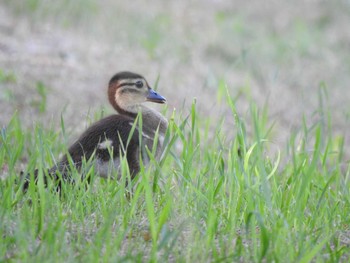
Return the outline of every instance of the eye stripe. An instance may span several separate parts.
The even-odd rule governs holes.
[[[122,83],[118,86],[120,87],[127,86],[135,86],[135,83],[131,82],[127,82],[129,83]]]

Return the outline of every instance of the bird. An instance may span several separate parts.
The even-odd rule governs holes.
[[[106,178],[113,173],[120,177],[121,171],[121,158],[126,157],[131,179],[133,179],[140,171],[140,163],[148,164],[149,158],[146,149],[147,148],[151,151],[156,144],[155,157],[159,159],[161,154],[168,123],[167,119],[159,112],[145,105],[145,102],[150,102],[162,104],[166,103],[166,99],[151,88],[147,81],[142,75],[128,71],[117,72],[110,80],[107,91],[109,102],[118,113],[106,117],[94,123],[84,132],[80,136],[68,149],[68,153],[63,156],[58,163],[51,168],[45,173],[43,173],[45,186],[48,181],[48,176],[58,181],[58,188],[62,187],[60,178],[68,181],[71,168],[70,162],[78,170],[80,170],[84,161],[91,160],[95,166],[95,170],[99,176]],[[23,185],[24,192],[29,188],[30,181],[30,177],[28,174]],[[34,170],[34,179],[37,183],[39,175],[39,170]],[[142,126],[138,125],[142,122]],[[59,178],[58,171],[61,176]]]

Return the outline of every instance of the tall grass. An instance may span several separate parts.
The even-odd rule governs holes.
[[[344,167],[343,140],[332,135],[331,117],[320,103],[319,120],[310,124],[305,119],[303,127],[293,132],[285,147],[279,148],[274,144],[266,109],[260,110],[252,103],[249,116],[240,116],[235,107],[235,102],[227,95],[227,102],[231,110],[235,125],[231,130],[234,140],[222,132],[220,124],[215,130],[209,130],[206,118],[199,116],[194,102],[188,114],[173,113],[165,140],[167,144],[161,159],[157,162],[150,151],[151,164],[146,167],[142,166],[140,173],[132,183],[125,187],[128,174],[126,160],[122,160],[122,178],[118,181],[95,177],[94,168],[88,162],[83,166],[84,174],[91,177],[91,184],[76,179],[76,184],[63,184],[61,194],[57,193],[53,181],[46,190],[41,177],[37,185],[31,184],[26,195],[22,194],[19,182],[20,163],[26,162],[26,172],[32,173],[35,168],[43,169],[54,164],[59,153],[66,152],[64,119],[59,132],[36,125],[34,130],[23,128],[17,114],[1,131],[0,164],[2,176],[0,187],[0,234],[2,238],[0,245],[0,261],[41,262],[101,262],[140,261],[231,262],[235,261],[252,262],[301,262],[320,261],[337,262],[350,260],[349,244],[344,237],[349,237],[350,210],[349,205],[349,167]],[[80,174],[73,170],[72,177],[79,178]],[[320,102],[324,97],[325,93],[320,93]]]

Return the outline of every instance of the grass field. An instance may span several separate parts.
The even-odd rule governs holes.
[[[235,102],[227,96],[235,126],[233,139],[228,138],[221,130],[224,120],[213,133],[208,130],[208,119],[197,116],[195,103],[189,115],[173,113],[166,139],[168,145],[161,160],[141,169],[141,173],[135,181],[125,189],[125,181],[129,173],[124,165],[122,181],[106,180],[94,177],[94,168],[87,164],[83,169],[85,174],[92,176],[92,182],[89,186],[79,181],[74,185],[64,184],[61,194],[55,192],[53,182],[46,190],[40,178],[38,185],[31,184],[28,193],[23,195],[18,184],[18,163],[25,161],[28,165],[26,171],[33,172],[35,167],[40,169],[50,166],[56,161],[59,153],[67,150],[67,136],[63,118],[60,131],[37,124],[33,129],[24,129],[15,114],[10,123],[1,130],[0,166],[7,177],[0,182],[0,233],[2,237],[0,248],[0,262],[132,262],[138,261],[181,262],[302,262],[319,261],[336,262],[349,260],[350,185],[349,168],[344,166],[342,137],[332,136],[331,117],[325,109],[319,108],[319,121],[305,125],[291,134],[287,145],[280,149],[274,149],[265,113],[251,104],[250,116],[239,116],[235,107]],[[254,128],[252,135],[247,135],[245,128],[247,119],[252,120]],[[73,178],[80,178],[79,172],[73,172]]]
[[[49,1],[43,0],[4,0],[0,7],[0,262],[350,262],[350,188],[349,143],[350,107],[350,64],[349,41],[350,1],[295,0],[291,1],[258,0],[246,1],[205,0],[197,1],[137,1],[133,2],[86,0]],[[159,90],[168,100],[168,108],[160,109],[170,121],[165,152],[159,162],[153,160],[132,183],[125,187],[129,172],[125,164],[121,181],[99,179],[88,161],[84,166],[83,174],[92,178],[91,185],[79,180],[81,174],[76,171],[71,172],[76,184],[64,184],[61,193],[57,193],[53,181],[46,190],[41,178],[37,185],[31,184],[26,195],[22,193],[19,175],[22,170],[29,173],[52,166],[86,126],[111,112],[106,103],[105,85],[111,75],[121,70],[130,70],[143,74],[152,86],[159,78]]]

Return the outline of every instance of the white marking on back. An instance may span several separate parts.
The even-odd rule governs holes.
[[[142,136],[145,138],[152,140],[155,139],[145,133],[143,132],[142,131]],[[132,128],[134,124],[134,123],[129,122],[129,124]],[[136,126],[136,130],[138,130],[139,132],[139,130]]]
[[[112,146],[113,142],[112,140],[106,139],[106,140],[98,144],[98,149],[106,149]]]
[[[152,140],[155,139],[149,136],[143,132],[142,131],[142,136],[148,139]]]

